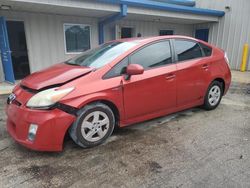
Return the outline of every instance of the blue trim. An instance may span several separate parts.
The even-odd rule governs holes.
[[[208,9],[204,9],[193,7],[184,6],[172,4],[161,2],[154,1],[150,0],[97,0],[97,1],[105,3],[118,4],[122,4],[145,8],[162,10],[174,12],[188,13],[192,14],[201,15],[214,16],[221,17],[225,15],[225,12],[223,11],[212,10]]]
[[[158,0],[156,1],[161,1],[161,2],[173,4],[185,6],[189,6],[194,7],[196,4],[197,3],[193,0]]]
[[[118,13],[103,20],[98,23],[99,37],[99,44],[105,43],[104,42],[104,26],[113,22],[120,20],[125,17],[127,16],[127,5],[123,4],[121,4],[121,9],[120,13]]]
[[[5,77],[5,81],[9,82],[14,84],[15,82],[14,74],[13,69],[11,53],[9,43],[9,41],[7,29],[5,17],[0,16],[0,45],[1,57],[0,57],[2,61],[4,75]]]

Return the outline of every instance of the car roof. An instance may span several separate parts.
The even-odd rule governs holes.
[[[165,35],[167,36],[162,36],[146,37],[141,37],[133,38],[129,38],[114,40],[111,42],[138,42],[138,44],[141,44],[155,41],[165,39],[187,39],[199,42],[201,41],[199,40],[191,37],[179,35]]]

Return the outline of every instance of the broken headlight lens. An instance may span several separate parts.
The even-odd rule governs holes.
[[[72,88],[62,89],[54,88],[45,90],[38,93],[31,97],[27,103],[26,107],[35,108],[46,109],[52,106],[64,97],[74,90],[74,87],[70,87]]]

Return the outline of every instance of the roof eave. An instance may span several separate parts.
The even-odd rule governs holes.
[[[125,4],[129,6],[140,7],[152,9],[162,10],[166,11],[177,12],[194,14],[199,15],[206,15],[210,16],[223,17],[225,14],[225,12],[223,11],[207,9],[198,8],[194,7],[184,6],[166,3],[165,2],[161,2],[149,0],[97,0],[97,1],[105,3],[118,4]]]

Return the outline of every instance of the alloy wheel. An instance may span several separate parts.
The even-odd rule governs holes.
[[[215,85],[212,87],[211,88],[208,95],[208,100],[210,105],[212,106],[216,106],[220,100],[221,94],[221,90],[219,86]]]
[[[84,119],[81,126],[81,131],[83,138],[90,142],[96,142],[102,139],[107,133],[110,125],[110,121],[109,118],[106,113],[99,111],[94,111],[87,115]]]

